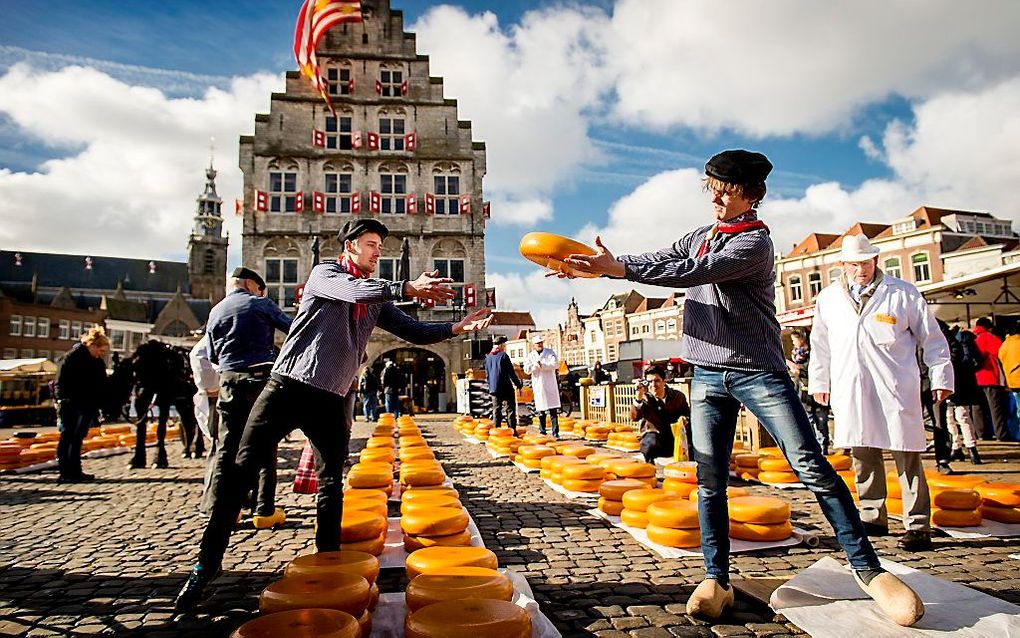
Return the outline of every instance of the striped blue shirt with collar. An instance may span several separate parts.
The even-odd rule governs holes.
[[[404,283],[371,278],[363,279],[352,276],[337,262],[327,262],[313,268],[305,285],[299,309],[273,369],[274,373],[338,395],[347,395],[354,384],[357,371],[366,361],[365,353],[372,330],[377,326],[413,344],[425,345],[442,341],[453,336],[453,324],[419,322],[396,307],[393,302],[401,299]],[[352,314],[356,304],[366,305],[366,316],[356,321]]]
[[[713,225],[698,228],[663,250],[636,255],[622,255],[617,258],[625,266],[625,279],[635,282],[686,290],[680,356],[686,361],[698,366],[751,371],[786,371],[786,366],[775,309],[774,246],[766,228],[756,229],[734,234],[718,234],[712,237],[707,254],[697,258],[698,251]]]

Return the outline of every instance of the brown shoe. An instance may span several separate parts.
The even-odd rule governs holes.
[[[732,606],[734,602],[734,593],[732,585],[724,589],[716,579],[704,579],[687,600],[686,611],[687,615],[700,615],[704,617],[715,619],[720,617],[725,609]]]
[[[902,581],[894,575],[888,572],[882,572],[871,580],[870,584],[866,585],[854,571],[854,578],[863,591],[876,601],[884,613],[897,624],[903,626],[911,626],[922,618],[925,611],[924,604],[916,593]]]

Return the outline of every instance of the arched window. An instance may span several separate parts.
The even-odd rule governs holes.
[[[914,281],[918,283],[931,281],[931,273],[929,260],[929,256],[927,252],[920,252],[911,256],[911,262],[913,270]]]
[[[808,274],[808,282],[811,298],[817,297],[822,288],[822,277],[820,272],[813,272]]]
[[[887,274],[894,277],[902,278],[901,262],[899,257],[890,257],[883,261],[883,271]]]

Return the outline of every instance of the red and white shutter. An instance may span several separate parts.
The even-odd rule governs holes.
[[[380,213],[381,209],[381,196],[379,192],[372,191],[369,195],[369,213]]]
[[[375,132],[369,132],[366,134],[367,142],[367,146],[368,150],[379,150],[379,134]]]
[[[353,192],[351,195],[351,213],[361,213],[361,192]]]
[[[424,197],[425,201],[425,214],[430,215],[435,215],[435,199],[434,195],[430,193],[426,193]]]
[[[417,214],[417,198],[415,194],[408,194],[406,197],[406,210],[408,214]]]
[[[348,93],[353,95],[355,91],[355,80],[353,76],[348,80],[347,87],[348,85]]]
[[[317,130],[313,130],[312,137],[312,145],[315,147],[324,148],[326,143],[326,136],[324,131],[315,129]]]
[[[410,132],[404,136],[405,150],[410,151],[416,151],[416,136],[415,132]]]
[[[381,81],[377,79],[375,82],[375,90],[377,94],[377,95],[381,95],[382,91],[382,86]]]
[[[325,194],[321,192],[312,192],[312,209],[314,213],[324,213],[325,207]]]
[[[243,204],[241,199],[235,199],[235,216],[243,216]]]
[[[295,212],[301,213],[304,212],[304,192],[299,192],[295,194]]]
[[[401,85],[401,95],[405,97],[408,93],[409,89],[408,81],[404,80]]]
[[[264,212],[268,211],[268,193],[261,191],[257,190],[255,191],[256,199],[256,211],[260,212]]]
[[[460,214],[471,214],[471,196],[466,194],[461,196],[460,201]]]
[[[352,133],[352,149],[360,149],[363,144],[362,134],[359,130]]]
[[[470,308],[474,308],[477,304],[477,290],[475,284],[466,284],[464,287],[464,299],[465,307]]]

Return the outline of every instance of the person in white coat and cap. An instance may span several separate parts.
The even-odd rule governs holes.
[[[541,434],[546,434],[546,412],[551,422],[552,436],[559,439],[558,411],[561,406],[557,376],[559,361],[557,354],[550,348],[544,347],[544,338],[540,335],[536,335],[532,338],[533,350],[525,360],[523,367],[524,373],[530,375],[534,394],[535,408],[539,421],[539,430]]]
[[[878,251],[863,234],[844,237],[839,258],[843,276],[817,294],[811,338],[812,358],[809,365],[809,391],[818,403],[831,405],[835,419],[834,448],[851,448],[862,521],[871,536],[888,534],[886,499],[887,494],[883,452],[890,451],[894,459],[902,493],[904,520],[907,531],[898,546],[906,551],[924,551],[932,549],[930,526],[931,504],[920,454],[926,449],[921,396],[921,381],[917,353],[921,348],[936,405],[950,396],[955,385],[948,343],[921,293],[911,284],[877,269]]]

